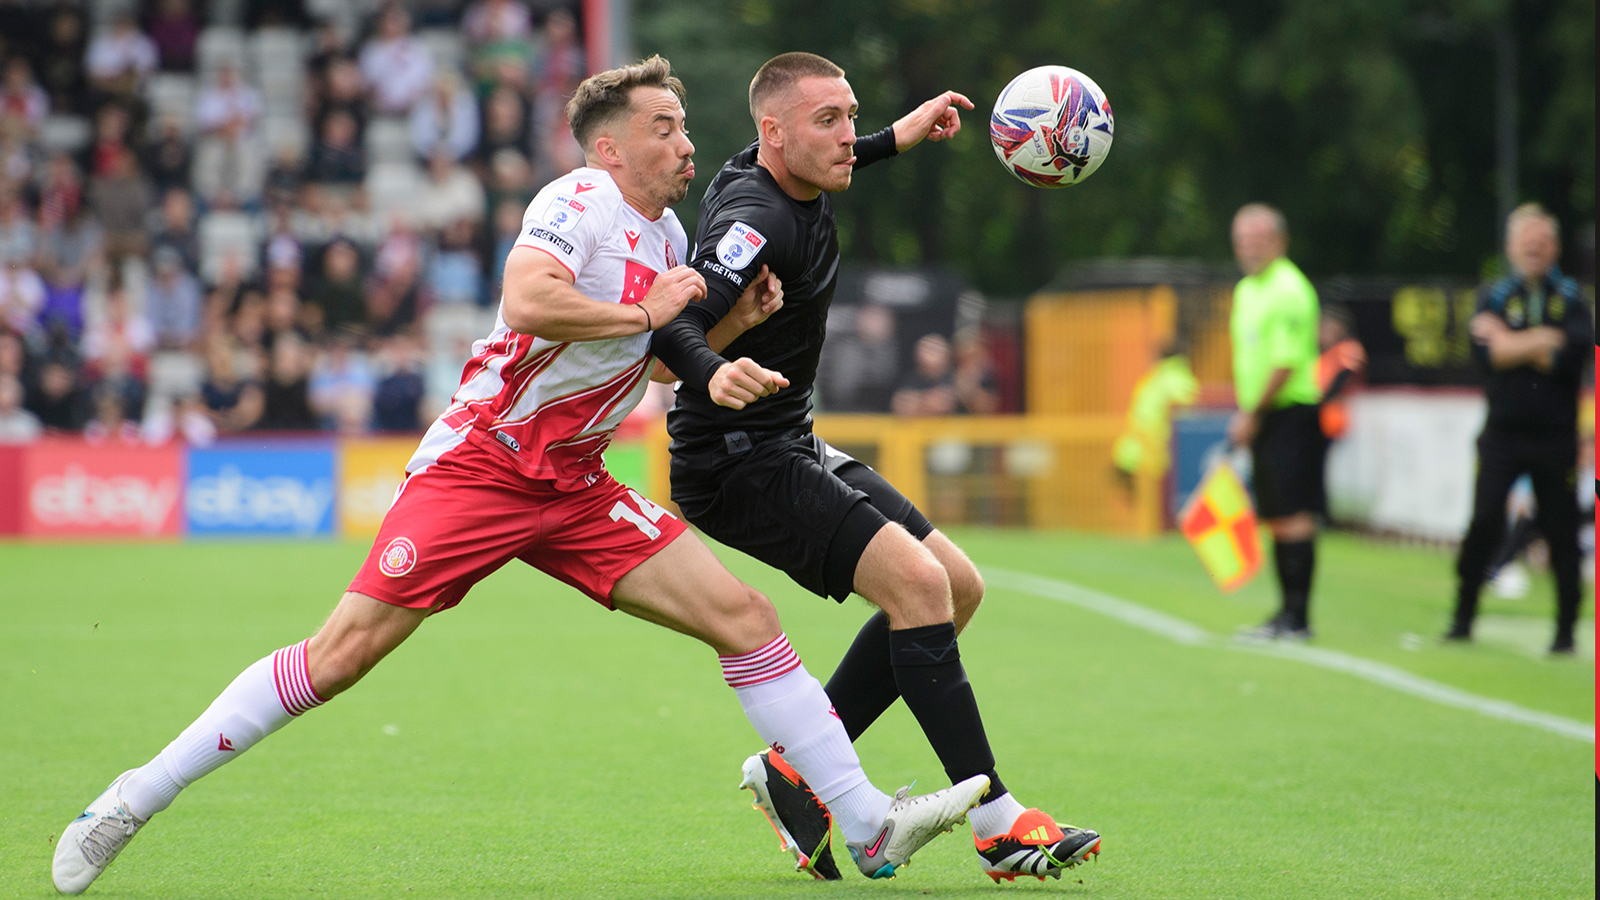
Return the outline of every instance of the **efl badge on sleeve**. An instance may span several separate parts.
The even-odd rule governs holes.
[[[767,241],[765,237],[743,222],[735,222],[717,245],[717,255],[720,262],[730,270],[739,271],[747,267]]]
[[[1233,468],[1225,463],[1212,466],[1179,515],[1179,527],[1195,550],[1206,571],[1224,592],[1232,592],[1251,581],[1261,567],[1263,554],[1257,527],[1257,519],[1249,497]]]
[[[557,232],[567,232],[576,226],[586,210],[586,205],[570,196],[557,195],[547,207],[544,218],[544,225]]]

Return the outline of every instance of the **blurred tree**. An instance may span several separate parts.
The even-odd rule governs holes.
[[[1184,4],[1148,0],[634,0],[640,49],[667,55],[687,84],[700,170],[693,201],[720,162],[754,138],[744,93],[758,64],[780,51],[802,49],[823,54],[846,68],[861,105],[860,131],[876,130],[939,89],[961,89],[979,106],[961,137],[867,171],[835,202],[846,259],[889,264],[948,263],[992,293],[1021,293],[1037,288],[1067,259],[1152,254],[1227,259],[1230,213],[1245,201],[1264,200],[1283,207],[1294,231],[1294,255],[1310,273],[1475,274],[1497,257],[1495,34],[1508,28],[1516,45],[1520,198],[1548,203],[1574,234],[1594,217],[1594,0],[1193,0]],[[986,117],[999,90],[1019,71],[1049,62],[1070,65],[1091,75],[1109,93],[1118,130],[1109,161],[1084,185],[1048,192],[1017,183],[995,160],[986,135]],[[692,232],[695,216],[687,204],[679,210]]]

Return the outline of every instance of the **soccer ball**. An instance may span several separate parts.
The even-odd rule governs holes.
[[[1075,184],[1089,177],[1103,162],[1112,144],[1114,123],[1111,106],[1103,91],[1087,75],[1064,66],[1040,66],[1020,74],[1007,85],[996,101],[990,124],[991,143],[998,158],[1013,175],[1034,187],[1057,188]]]

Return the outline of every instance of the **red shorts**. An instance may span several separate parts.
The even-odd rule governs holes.
[[[469,442],[450,450],[436,463],[407,477],[384,519],[372,549],[349,588],[395,606],[439,611],[458,604],[472,586],[515,557],[576,588],[608,608],[615,581],[683,534],[687,526],[670,513],[600,471],[593,484],[574,491],[557,491],[547,482],[532,481]]]

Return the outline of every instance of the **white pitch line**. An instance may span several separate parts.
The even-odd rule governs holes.
[[[1279,657],[1351,675],[1431,702],[1475,712],[1495,719],[1538,728],[1565,737],[1593,744],[1596,738],[1594,724],[1522,707],[1512,702],[1480,696],[1390,665],[1333,650],[1290,643],[1245,643],[1217,636],[1190,622],[1105,593],[1057,579],[986,565],[981,572],[990,585],[1014,590],[1095,612],[1187,646],[1202,646]]]

